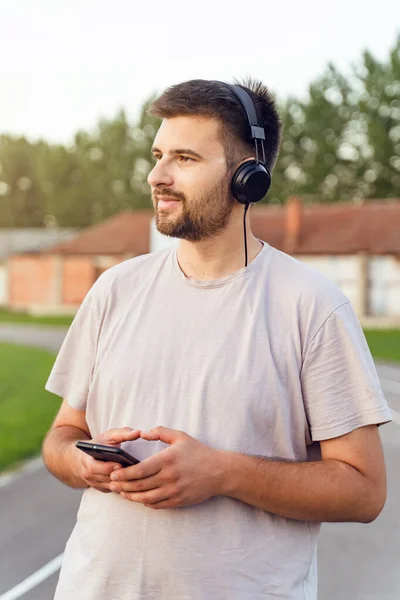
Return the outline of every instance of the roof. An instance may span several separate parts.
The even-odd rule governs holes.
[[[290,218],[291,205],[298,199],[292,198],[284,208],[256,206],[252,209],[252,227],[254,234],[276,248],[298,255],[342,255],[358,253],[363,251],[375,255],[400,255],[400,199],[366,201],[360,204],[343,203],[329,204],[300,204],[296,233],[290,240],[287,235]]]
[[[62,241],[66,241],[76,236],[77,228],[48,228],[44,227],[28,228],[23,228],[0,228],[0,260],[6,259],[8,255],[15,253],[30,252],[36,252],[50,246]]]
[[[272,246],[294,255],[344,255],[357,253],[363,251],[371,254],[382,255],[386,254],[400,256],[400,199],[366,201],[360,204],[343,203],[327,204],[302,204],[299,198],[290,198],[284,207],[263,205],[255,205],[251,212],[252,230],[257,237],[268,242]],[[82,231],[73,239],[49,248],[45,253],[69,255],[138,255],[150,252],[151,221],[154,214],[152,210],[133,211],[129,210],[118,213],[99,224],[88,227]]]
[[[98,224],[90,226],[82,231],[73,240],[53,246],[45,253],[67,255],[105,255],[109,256],[122,255],[141,255],[149,252],[150,242],[150,225],[154,212],[150,210],[135,211],[127,210],[119,213]]]

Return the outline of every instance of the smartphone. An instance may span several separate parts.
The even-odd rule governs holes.
[[[76,441],[76,447],[88,454],[97,460],[108,462],[115,462],[120,464],[124,467],[135,465],[140,462],[140,461],[121,448],[83,441]]]

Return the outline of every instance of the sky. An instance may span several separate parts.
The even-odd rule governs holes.
[[[122,106],[133,123],[144,101],[152,94],[181,81],[198,78],[228,81],[247,76],[261,79],[280,100],[290,96],[305,97],[310,83],[321,75],[330,61],[345,74],[351,73],[351,64],[359,64],[363,51],[367,49],[379,60],[386,60],[400,30],[400,12],[398,0],[381,0],[370,9],[364,0],[336,0],[329,4],[316,0],[270,2],[266,0],[247,2],[232,0],[200,0],[196,2],[173,0],[41,0],[0,0],[0,132],[26,136],[32,140],[43,138],[51,142],[69,144],[78,129],[92,130],[101,117],[112,118]]]

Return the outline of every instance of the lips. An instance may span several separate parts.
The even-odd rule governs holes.
[[[176,202],[180,201],[176,198],[167,196],[157,196],[156,198],[159,203],[159,201],[168,202]]]
[[[171,208],[177,205],[180,201],[174,198],[165,196],[158,196],[157,199],[157,208],[160,210],[164,209]]]

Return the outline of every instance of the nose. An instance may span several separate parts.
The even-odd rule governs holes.
[[[147,180],[149,184],[152,188],[156,188],[158,186],[173,186],[173,178],[170,169],[168,169],[167,165],[160,160],[155,165],[149,174]]]

